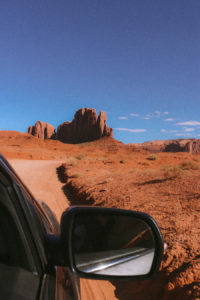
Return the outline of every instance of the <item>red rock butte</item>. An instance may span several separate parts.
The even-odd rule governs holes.
[[[47,123],[41,121],[37,121],[35,125],[28,128],[27,133],[28,133],[36,137],[43,139],[51,139],[55,138],[56,134],[55,132],[55,128],[51,125]]]
[[[39,121],[36,122],[35,126],[30,126],[28,129],[28,133],[39,138],[46,139],[56,139],[61,141],[65,143],[69,143],[73,144],[92,141],[97,140],[103,137],[113,137],[113,129],[107,126],[107,117],[105,111],[100,111],[99,117],[95,109],[87,108],[82,108],[75,113],[74,118],[71,122],[67,121],[58,126],[57,131],[57,135],[55,132],[55,128],[51,125],[47,123]]]

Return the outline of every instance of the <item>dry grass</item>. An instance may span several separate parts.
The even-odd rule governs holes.
[[[169,164],[170,165],[166,165],[161,168],[161,169],[164,173],[164,177],[170,179],[180,177],[182,177],[184,173],[184,170],[179,166],[173,166]]]
[[[71,167],[75,167],[76,166],[78,162],[77,158],[73,157],[69,157],[66,159],[66,163],[70,165]]]
[[[137,174],[139,172],[138,169],[132,169],[128,172],[131,174]]]
[[[148,169],[143,170],[143,173],[148,174],[153,174],[157,171],[151,168],[146,168]]]
[[[74,157],[78,160],[81,160],[85,158],[86,158],[86,154],[84,153],[82,153]]]
[[[180,164],[180,168],[182,168],[182,170],[199,170],[200,168],[200,166],[196,163],[191,160],[186,160]]]
[[[185,173],[186,175],[186,171],[193,170],[199,170],[200,168],[200,166],[198,164],[191,160],[186,160],[184,161],[178,165],[173,165],[169,164],[162,167],[161,169],[164,173],[164,177],[167,178],[173,178],[182,177]]]
[[[159,157],[155,154],[150,155],[152,156],[147,157],[148,160],[152,160],[153,161],[158,160]]]
[[[108,158],[104,156],[99,156],[101,157],[98,157],[94,160],[103,161],[108,159]]]

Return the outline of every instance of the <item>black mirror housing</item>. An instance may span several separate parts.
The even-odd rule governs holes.
[[[117,209],[113,208],[91,207],[84,207],[78,206],[76,207],[70,207],[67,211],[63,213],[61,221],[61,240],[63,253],[64,265],[66,265],[80,277],[95,279],[101,279],[105,280],[116,279],[130,279],[128,280],[148,279],[154,277],[158,272],[162,258],[163,252],[163,239],[159,228],[154,219],[149,215],[145,213],[128,210]]]

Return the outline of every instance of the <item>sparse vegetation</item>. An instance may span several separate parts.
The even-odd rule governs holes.
[[[109,177],[105,179],[104,183],[108,183],[114,180],[113,179],[112,177]]]
[[[66,163],[70,165],[71,167],[75,167],[77,165],[78,161],[75,157],[68,157],[66,161]]]
[[[165,178],[174,178],[183,176],[184,173],[189,170],[199,170],[200,168],[200,166],[196,163],[191,160],[186,160],[181,163],[181,164],[173,166],[169,164],[162,167],[161,169],[164,173]]]
[[[86,154],[84,153],[82,153],[74,157],[78,160],[81,160],[85,158],[86,158]]]
[[[152,156],[147,157],[148,160],[152,160],[153,161],[158,160],[159,157],[155,154],[150,155]]]
[[[143,170],[143,173],[147,173],[145,174],[151,173],[151,174],[156,172],[156,170],[150,168],[146,168],[148,169]]]
[[[103,161],[108,159],[108,158],[104,156],[99,156],[101,157],[96,158],[96,160]]]
[[[195,160],[193,161],[200,162],[200,158],[198,157],[196,157],[192,159]]]
[[[136,169],[132,169],[128,172],[131,174],[135,174],[138,173],[138,170]]]
[[[138,165],[145,166],[146,166],[146,167],[150,165],[150,163],[144,162],[138,162]]]
[[[164,177],[170,179],[179,177],[183,177],[182,176],[184,172],[184,170],[179,166],[181,165],[174,166],[170,165],[166,165],[161,168],[161,169],[164,173]]]
[[[200,166],[196,163],[191,160],[186,160],[180,164],[180,166],[182,169],[183,170],[196,170],[200,169]]]

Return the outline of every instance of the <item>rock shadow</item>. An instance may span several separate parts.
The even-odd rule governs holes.
[[[136,184],[139,186],[142,186],[150,184],[165,183],[163,182],[169,181],[172,179],[170,178],[166,178],[162,179],[156,179],[148,181],[141,183]]]
[[[67,199],[70,203],[70,205],[74,206],[77,205],[93,205],[95,201],[94,200],[91,196],[88,200],[88,196],[86,193],[82,192],[80,192],[80,190],[72,185],[71,182],[68,182],[68,178],[66,173],[66,169],[65,165],[60,165],[56,170],[58,178],[62,183],[66,183],[65,184],[62,188],[63,191]]]
[[[169,277],[171,280],[177,276],[179,274],[183,272],[186,272],[189,267],[192,266],[192,263],[195,263],[193,262],[200,259],[200,255],[199,254],[195,256],[191,261],[187,262],[183,262],[183,264],[179,267],[171,272]]]
[[[66,168],[64,164],[62,164],[62,165],[56,168],[56,172],[59,180],[60,180],[61,183],[66,183],[67,181],[67,176],[65,172],[66,170]]]

